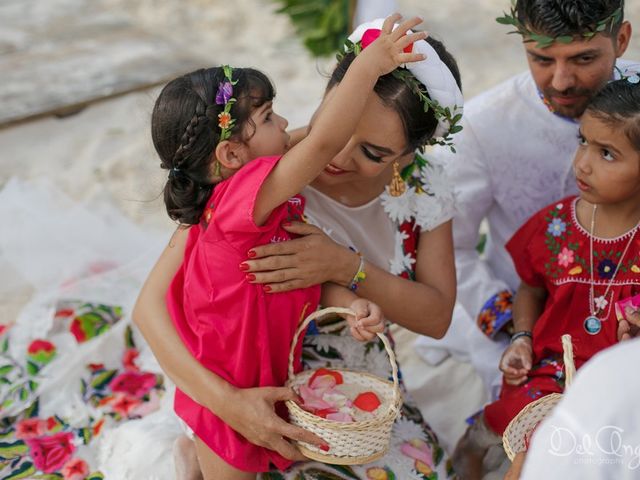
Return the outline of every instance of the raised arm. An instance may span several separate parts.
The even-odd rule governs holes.
[[[178,229],[165,249],[151,272],[140,293],[132,314],[133,320],[147,341],[164,371],[179,388],[196,401],[216,414],[231,427],[253,443],[277,451],[286,458],[300,461],[305,458],[283,437],[300,440],[321,446],[324,442],[312,433],[287,423],[274,413],[274,403],[290,399],[295,400],[295,395],[292,390],[284,387],[276,388],[271,387],[247,389],[238,389],[201,365],[182,343],[166,308],[165,295],[171,280],[182,262],[189,229]]]
[[[342,149],[352,135],[359,121],[368,99],[379,77],[392,71],[404,63],[423,60],[425,55],[417,53],[404,53],[403,49],[413,42],[426,38],[426,32],[417,32],[405,36],[406,31],[423,21],[417,17],[404,22],[392,31],[394,22],[400,19],[400,15],[396,14],[385,19],[380,36],[357,56],[349,68],[344,78],[326,99],[321,110],[318,114],[312,131],[296,145],[287,152],[266,179],[258,195],[254,212],[254,219],[257,224],[262,224],[274,208],[301,191],[303,187],[312,182],[326,166]]]

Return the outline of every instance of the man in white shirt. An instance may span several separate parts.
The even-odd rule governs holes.
[[[445,164],[456,189],[458,213],[453,223],[458,284],[458,297],[452,325],[443,340],[420,338],[415,347],[428,361],[437,362],[439,354],[445,351],[471,361],[485,383],[493,400],[499,392],[502,378],[497,365],[509,338],[511,294],[518,287],[519,279],[504,245],[516,230],[534,213],[556,200],[577,192],[571,164],[577,146],[578,120],[595,93],[630,64],[617,59],[626,51],[631,34],[630,24],[623,19],[624,0],[518,0],[512,10],[498,21],[512,25],[522,36],[530,70],[516,76],[474,98],[465,105],[463,131],[455,137],[457,154],[440,147],[433,154]],[[488,236],[483,256],[476,250],[480,240],[479,227],[484,218],[488,224]]]

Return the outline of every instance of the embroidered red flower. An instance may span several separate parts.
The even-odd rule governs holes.
[[[86,461],[79,458],[72,458],[64,465],[61,471],[63,476],[64,480],[84,480],[89,473],[89,466]]]
[[[139,357],[139,351],[135,348],[129,348],[123,353],[122,362],[126,370],[133,371],[139,371],[139,367],[135,364],[135,360]]]
[[[363,49],[372,43],[379,37],[381,33],[381,29],[367,29],[364,33],[361,40],[361,45]],[[411,43],[402,50],[406,53],[411,53],[413,49],[413,43]]]
[[[143,396],[156,385],[157,381],[156,376],[150,373],[142,373],[131,371],[125,371],[125,372],[113,378],[109,385],[113,392],[122,392],[136,398],[140,398]]]
[[[139,406],[142,402],[138,399],[132,396],[125,393],[119,393],[112,399],[114,400],[109,403],[114,412],[118,413],[124,417],[128,417],[131,412]]]
[[[40,419],[36,418],[29,418],[18,421],[16,425],[15,436],[19,439],[28,439],[38,437],[46,433],[46,422]]]
[[[73,434],[66,432],[62,432],[49,436],[43,436],[35,438],[27,439],[25,441],[29,448],[30,455],[37,469],[45,473],[52,473],[60,470],[65,463],[69,460],[75,451],[76,447],[73,443]]]
[[[43,364],[50,362],[56,354],[56,348],[54,344],[46,340],[36,339],[29,346],[27,351],[29,358]]]
[[[77,342],[82,343],[89,339],[88,338],[87,333],[83,330],[83,326],[80,317],[75,317],[71,323],[69,327],[70,331],[75,337]]]

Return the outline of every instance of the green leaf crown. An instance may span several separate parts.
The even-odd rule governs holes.
[[[454,145],[452,136],[464,129],[460,123],[462,119],[462,113],[456,113],[457,106],[453,106],[453,111],[449,106],[444,107],[436,100],[430,99],[426,86],[421,83],[408,68],[400,67],[391,72],[393,76],[407,84],[410,89],[420,100],[423,105],[425,113],[432,110],[437,121],[445,121],[449,125],[449,129],[443,136],[431,138],[427,144],[430,145],[440,145],[449,147],[452,152],[456,152]],[[348,54],[352,53],[357,56],[362,50],[362,46],[360,41],[354,43],[347,39],[344,45],[343,51],[339,51],[336,56],[338,63]],[[424,151],[424,146],[419,146],[420,152]]]
[[[536,42],[536,48],[546,48],[550,46],[555,42],[563,44],[570,44],[574,39],[573,35],[550,36],[542,33],[537,33],[532,31],[518,19],[516,8],[517,0],[512,0],[510,12],[503,12],[503,16],[496,18],[497,22],[503,25],[509,25],[516,28],[508,34],[519,34],[523,36],[525,42]],[[614,28],[620,21],[623,14],[622,7],[619,7],[607,17],[597,22],[583,31],[580,36],[586,39],[590,39],[599,33],[612,32]]]

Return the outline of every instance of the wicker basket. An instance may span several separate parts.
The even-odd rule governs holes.
[[[352,465],[369,463],[383,456],[388,450],[393,425],[400,411],[401,397],[398,385],[398,371],[394,353],[385,335],[377,334],[383,343],[389,358],[392,369],[393,383],[367,373],[337,368],[331,369],[341,373],[346,384],[358,385],[375,392],[381,399],[383,405],[389,405],[384,411],[379,411],[373,419],[346,423],[324,419],[306,411],[293,401],[286,402],[289,411],[291,423],[310,431],[322,438],[331,448],[326,452],[313,445],[302,442],[296,442],[301,452],[310,459],[326,463],[341,465]],[[293,371],[294,350],[299,340],[300,335],[312,320],[328,314],[354,314],[350,309],[332,307],[317,311],[308,316],[299,326],[292,342],[289,358],[288,386],[295,387],[305,384],[316,370],[305,370],[296,375]]]
[[[527,450],[528,437],[542,420],[544,420],[555,406],[562,398],[562,394],[556,393],[552,393],[541,398],[529,404],[520,411],[516,417],[514,417],[508,425],[503,435],[503,446],[509,460],[513,461],[514,457],[519,453]],[[575,367],[573,357],[573,351],[571,341],[571,335],[562,335],[563,355],[566,376],[565,389],[569,387],[573,380],[575,373]]]

